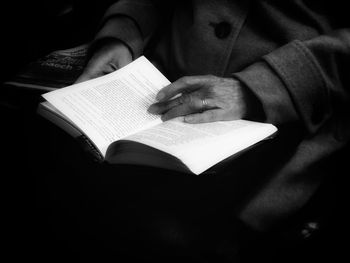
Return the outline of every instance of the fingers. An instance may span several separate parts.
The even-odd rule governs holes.
[[[83,72],[78,78],[75,83],[77,83],[99,77],[112,72],[121,68],[128,64],[132,61],[132,56],[131,52],[128,47],[127,47],[122,43],[118,41],[111,41],[105,45],[96,52],[89,61],[85,68]]]
[[[201,112],[206,109],[213,108],[213,103],[211,99],[200,99],[204,96],[199,92],[194,92],[190,94],[186,93],[174,99],[167,101],[161,102],[151,105],[148,111],[153,114],[162,114],[162,120],[165,121],[179,116],[183,116],[189,114],[197,112]]]
[[[168,110],[167,109],[163,115],[162,115],[161,119],[164,121],[177,117],[186,115],[203,110],[201,101],[197,99],[191,99],[191,100],[177,106],[173,107]],[[182,96],[178,98],[181,99],[179,98],[184,97]],[[192,96],[188,96],[186,97],[190,97]]]
[[[230,78],[222,78],[208,75],[204,76],[185,77],[178,80],[166,87],[158,93],[159,102],[152,105],[149,109],[150,113],[161,114],[164,121],[181,116],[185,116],[184,121],[191,123],[198,123],[225,120],[241,119],[247,115],[247,98],[244,94],[243,87],[238,80]]]
[[[118,69],[119,68],[116,64],[116,63],[109,62],[99,59],[91,59],[85,68],[83,72],[78,78],[75,83],[79,83],[85,81],[95,78],[99,77],[112,72]]]
[[[188,94],[186,93],[173,99],[166,101],[159,102],[154,104],[150,106],[149,111],[150,113],[157,114],[161,114],[177,106],[180,106],[184,104],[188,105],[190,108],[194,103],[193,107],[195,107],[197,103],[195,98],[194,98],[193,94]]]
[[[215,108],[215,101],[209,96],[207,87],[209,87],[214,77],[212,76],[193,76],[191,77],[184,77],[179,79],[161,90],[158,94],[157,98],[160,102],[151,105],[148,111],[153,114],[162,114],[162,120],[165,121],[177,117],[200,112],[209,109]]]
[[[117,70],[123,67],[129,63],[131,62],[125,59],[122,59],[122,60],[115,62],[94,61],[88,64],[83,72],[78,78],[75,82],[75,83],[79,83],[85,81],[105,75]]]
[[[184,121],[188,123],[194,124],[201,123],[205,123],[219,121],[225,120],[224,113],[225,112],[221,109],[211,109],[213,110],[208,110],[201,113],[196,113],[188,115],[184,117]]]
[[[189,77],[183,77],[177,80],[171,84],[163,88],[157,95],[156,99],[161,102],[162,101],[168,100],[177,95],[177,94],[195,91],[197,89],[201,87],[208,82],[208,78],[210,78],[210,76],[191,76]]]
[[[114,70],[120,69],[121,68],[132,62],[132,57],[130,53],[130,56],[122,56],[118,57],[118,61],[115,61],[111,63],[115,66]]]

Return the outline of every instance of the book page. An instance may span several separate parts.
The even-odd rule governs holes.
[[[239,152],[256,143],[268,137],[276,131],[276,127],[270,124],[242,120],[217,122],[198,124],[190,124],[182,122],[180,118],[168,121],[130,136],[124,139],[140,142],[173,155],[180,159],[194,174],[199,174],[221,161],[234,154]]]
[[[119,70],[101,77],[44,94],[43,97],[62,113],[88,136],[94,143],[104,156],[105,155],[108,145],[113,142],[131,134],[152,126],[161,122],[160,117],[147,112],[148,107],[155,101],[155,97],[158,91],[170,83],[145,57],[141,57]]]

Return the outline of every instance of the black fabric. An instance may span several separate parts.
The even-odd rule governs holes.
[[[289,217],[278,225],[274,225],[274,231],[271,236],[261,235],[242,226],[233,216],[235,205],[243,199],[247,200],[270,179],[267,175],[270,169],[275,169],[292,155],[295,144],[300,140],[300,131],[289,130],[289,138],[282,137],[240,158],[230,166],[222,176],[198,178],[171,173],[165,170],[157,171],[141,168],[98,165],[90,161],[74,140],[55,127],[38,118],[35,114],[36,98],[20,93],[5,99],[1,93],[2,105],[6,105],[6,109],[1,108],[1,170],[4,192],[3,204],[4,227],[8,233],[5,248],[13,259],[33,259],[37,262],[86,262],[131,261],[135,258],[142,262],[155,262],[155,258],[162,262],[178,261],[203,262],[237,262],[242,253],[254,262],[267,258],[285,262],[314,262],[320,259],[336,260],[347,256],[346,243],[342,243],[341,238],[348,235],[348,219],[345,215],[347,204],[347,175],[338,164],[344,163],[347,152],[341,152],[342,156],[327,153],[320,165],[308,169],[305,177],[288,177],[285,181],[292,186],[291,198],[301,191],[298,182],[311,183],[318,180],[326,174],[332,183],[337,182],[337,187],[318,203],[316,213],[323,210],[330,217],[325,237],[310,246],[299,245],[298,234],[304,222],[305,216]],[[14,31],[5,31],[4,38],[10,47],[5,54],[5,63],[12,62],[8,68],[17,67],[28,57],[43,51],[37,36],[56,46],[56,39],[73,40],[63,37],[52,27],[49,35],[55,35],[52,41],[40,30],[32,36],[32,28],[43,29],[43,20],[22,22],[36,14],[25,8],[16,15],[23,16],[14,27]],[[337,117],[335,137],[347,140],[346,126],[347,97],[341,92],[334,92],[335,109],[343,114]],[[303,1],[314,10],[334,12],[330,4],[324,9],[326,1]],[[341,9],[338,1],[333,6],[342,22],[331,23],[336,28],[349,24],[345,15],[337,12]],[[301,49],[326,50],[316,41],[306,41]],[[301,161],[290,166],[292,172],[316,155],[312,151]],[[249,54],[249,46],[243,44],[245,52],[237,52],[235,62]],[[340,80],[347,87],[347,76],[345,67],[339,70]],[[32,104],[23,110],[8,102],[19,101]],[[338,47],[339,42],[327,37],[320,40],[328,45],[331,41],[330,47]],[[348,65],[348,59],[340,53],[335,53],[342,65]],[[259,1],[265,5],[284,6],[276,1]],[[339,31],[336,38],[347,44],[346,35]],[[280,109],[276,107],[290,104],[278,97],[279,104],[271,109]],[[312,123],[321,123],[316,110],[315,118],[309,117]],[[271,27],[261,23],[261,29],[271,34]],[[276,204],[263,196],[256,198],[268,204]],[[307,213],[313,221],[313,209],[305,206]],[[248,33],[248,41],[264,48],[260,41],[252,41]],[[293,111],[279,112],[294,117]],[[271,68],[259,62],[267,73]],[[322,185],[329,189],[330,184],[327,179]],[[20,51],[17,59],[13,59],[14,51]],[[325,60],[321,65],[336,65]],[[327,142],[320,140],[317,145],[321,147]],[[86,20],[82,19],[79,24],[82,29]],[[285,198],[286,191],[281,191],[281,198]],[[34,47],[34,53],[29,53],[30,47]],[[298,21],[304,17],[297,13]],[[21,45],[26,39],[26,49]],[[283,85],[277,79],[274,84]],[[333,166],[327,166],[332,158]],[[347,46],[340,50],[348,52]],[[317,126],[310,126],[308,130],[312,130]],[[4,25],[12,24],[9,19]],[[278,29],[282,23],[275,23]],[[315,56],[323,53],[314,52]],[[271,111],[271,116],[278,112]],[[284,207],[277,207],[280,212]],[[262,20],[268,24],[270,20]]]
[[[133,260],[169,262],[192,257],[194,262],[203,258],[218,258],[215,248],[223,239],[230,243],[233,238],[230,218],[221,205],[216,205],[218,201],[208,187],[211,178],[198,179],[162,171],[124,166],[110,167],[92,162],[85,154],[74,140],[51,124],[32,113],[13,114],[14,110],[1,110],[2,114],[7,117],[2,133],[8,140],[5,145],[6,153],[2,158],[6,167],[8,206],[7,220],[14,250],[22,250],[27,257],[35,258],[43,262],[61,262],[69,257],[70,263],[82,260],[89,262],[106,261],[112,259],[121,259],[125,262],[136,262]],[[23,254],[17,254],[16,258],[22,259]]]
[[[35,258],[37,262],[105,262],[122,260],[120,262],[185,262],[252,262],[258,259],[267,259],[277,263],[283,253],[293,254],[290,259],[300,260],[300,255],[309,260],[319,256],[312,254],[319,248],[313,244],[301,244],[300,231],[305,219],[319,219],[311,217],[294,218],[283,226],[277,227],[275,233],[264,234],[253,231],[234,218],[230,212],[236,196],[241,196],[245,191],[244,184],[249,184],[254,177],[257,168],[261,172],[269,168],[269,162],[253,167],[251,160],[278,146],[273,144],[265,144],[238,158],[227,170],[246,175],[246,182],[237,182],[233,173],[212,177],[193,177],[164,170],[156,170],[143,167],[115,166],[102,165],[92,162],[82,150],[76,141],[53,125],[35,114],[33,104],[24,110],[1,106],[1,112],[4,127],[1,131],[1,137],[5,139],[1,158],[6,190],[5,220],[8,232],[8,244],[16,259]],[[333,238],[331,242],[315,243],[329,250],[325,255],[331,258],[334,252],[341,252],[339,233],[330,231],[327,235]],[[334,198],[323,200],[320,206],[337,217],[330,221],[346,222],[340,209],[328,210],[328,207],[341,207]],[[315,209],[314,205],[306,208],[309,214]],[[278,161],[277,156],[270,156],[270,162]]]

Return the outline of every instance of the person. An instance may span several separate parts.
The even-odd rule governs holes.
[[[157,102],[150,107],[150,112],[162,115],[163,121],[182,115],[185,122],[196,123],[244,118],[272,123],[279,127],[288,140],[296,141],[291,152],[286,154],[286,158],[275,163],[270,176],[259,189],[255,189],[237,215],[246,223],[256,229],[264,230],[294,213],[307,202],[322,182],[324,175],[320,164],[325,163],[330,156],[346,146],[349,139],[349,78],[347,72],[350,60],[350,33],[349,24],[341,2],[304,0],[276,1],[175,1],[164,3],[157,1],[116,1],[107,11],[92,46],[92,56],[78,82],[97,77],[124,66],[143,54],[149,57],[173,83],[159,92]],[[177,93],[182,95],[172,99]]]
[[[279,127],[279,133],[268,148],[249,153],[225,171],[224,175],[209,179],[160,179],[164,171],[149,171],[139,168],[138,174],[147,174],[147,181],[141,176],[132,181],[133,185],[122,192],[132,191],[123,201],[133,207],[138,202],[132,194],[139,190],[148,195],[158,195],[151,191],[163,191],[160,195],[180,194],[170,186],[197,196],[198,187],[203,181],[208,182],[202,193],[207,199],[198,200],[186,209],[165,202],[158,206],[172,214],[179,213],[182,221],[193,223],[186,227],[202,238],[207,234],[204,230],[211,224],[216,226],[208,237],[215,239],[217,232],[225,233],[225,228],[220,230],[220,220],[230,225],[228,213],[249,229],[260,233],[267,232],[286,222],[305,206],[331,173],[333,157],[347,147],[350,133],[349,117],[349,75],[347,71],[350,65],[350,30],[345,7],[341,1],[291,0],[287,1],[261,0],[174,1],[118,0],[108,8],[89,50],[89,60],[84,71],[76,82],[81,82],[109,73],[126,65],[143,54],[147,57],[173,82],[158,93],[157,100],[149,109],[150,113],[161,114],[163,121],[182,115],[185,122],[196,123],[239,119],[243,118],[271,123]],[[128,168],[123,172],[116,166],[111,165],[110,174],[131,174],[136,168]],[[162,222],[181,239],[183,233],[177,230],[171,219]],[[217,214],[214,220],[205,220],[205,214],[199,207]],[[138,216],[143,219],[152,212],[139,207]],[[184,206],[188,200],[184,196],[174,201]],[[140,222],[133,217],[133,226],[138,229]],[[120,186],[110,192],[122,191],[124,187]],[[214,200],[210,200],[214,196],[221,196]],[[187,185],[180,185],[185,180]],[[112,188],[121,183],[117,182]],[[221,183],[213,184],[217,180]]]

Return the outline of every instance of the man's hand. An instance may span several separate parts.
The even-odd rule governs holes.
[[[132,55],[129,49],[126,45],[119,41],[115,39],[110,39],[101,46],[93,55],[89,61],[83,72],[76,81],[76,83],[82,82],[91,79],[110,73],[126,65],[132,61]]]
[[[184,116],[184,121],[190,123],[200,123],[239,119],[247,117],[249,107],[254,99],[254,97],[240,82],[232,78],[222,78],[209,75],[207,76],[199,76],[183,77],[162,89],[157,95],[158,102],[150,106],[149,112],[155,114],[162,114],[162,120],[168,120],[180,116]]]

